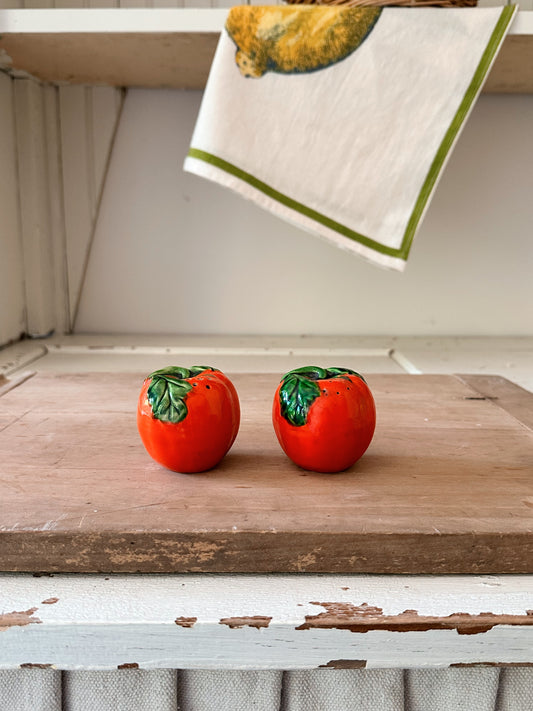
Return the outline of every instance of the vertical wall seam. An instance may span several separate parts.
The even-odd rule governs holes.
[[[56,263],[60,268],[61,284],[59,288],[62,290],[62,307],[61,322],[65,324],[67,333],[70,333],[72,329],[72,316],[70,308],[69,289],[69,280],[67,246],[64,189],[63,158],[61,118],[59,90],[58,86],[53,86],[54,108],[55,117],[53,117],[54,129],[56,137],[56,153],[55,158],[57,166],[57,176],[58,180],[57,189],[58,210],[60,223],[59,227],[60,233],[59,237],[56,241],[56,247],[59,247],[60,255],[60,259],[56,259]],[[56,299],[56,308],[59,308],[58,299]]]
[[[20,155],[20,131],[18,127],[17,116],[17,102],[15,94],[15,82],[20,80],[10,77],[11,83],[12,110],[13,118],[13,130],[15,169],[17,212],[17,227],[20,250],[22,269],[23,315],[24,333],[28,334],[28,311],[26,281],[26,262],[22,231],[22,210],[21,187]]]
[[[91,231],[84,258],[82,272],[71,320],[71,330],[75,329],[77,319],[84,287],[87,275],[88,266],[100,215],[101,206],[113,153],[127,93],[127,89],[121,87],[120,92],[120,99],[118,108],[114,123],[113,130],[108,150],[102,179],[96,200],[95,208],[92,220]]]
[[[85,127],[85,142],[86,158],[87,180],[89,195],[89,200],[91,215],[91,234],[97,211],[97,203],[96,192],[97,194],[95,167],[94,152],[95,148],[94,139],[94,134],[93,93],[93,89],[89,86],[84,86],[84,105]]]

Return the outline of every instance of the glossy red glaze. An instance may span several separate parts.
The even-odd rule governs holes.
[[[141,439],[147,451],[154,460],[171,470],[184,473],[198,473],[211,469],[219,463],[230,449],[236,437],[240,422],[240,409],[238,395],[231,381],[218,370],[206,370],[198,375],[185,380],[193,386],[186,398],[187,416],[179,423],[164,422],[154,417],[146,394],[151,381],[150,377],[145,380],[138,399],[137,424]]]
[[[213,370],[212,373],[218,377],[227,387],[230,393],[233,407],[233,420],[234,424],[233,429],[233,435],[231,440],[230,447],[234,442],[239,430],[240,422],[240,403],[237,391],[232,381],[220,370]]]
[[[342,375],[344,376],[316,381],[320,389],[320,396],[311,404],[305,425],[295,426],[288,422],[281,413],[279,386],[274,397],[272,416],[274,428],[280,445],[289,458],[297,465],[308,470],[329,473],[340,472],[352,466],[365,452],[370,444],[375,430],[376,420],[376,411],[373,396],[367,384],[360,378],[354,375]]]

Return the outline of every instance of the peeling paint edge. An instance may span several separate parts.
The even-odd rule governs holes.
[[[43,623],[40,619],[33,616],[37,610],[37,606],[24,611],[14,611],[7,613],[0,614],[0,632],[16,626],[24,626],[35,623],[39,624]]]
[[[47,669],[54,668],[54,665],[50,663],[31,663],[27,662],[29,663],[23,663],[19,665],[19,668],[24,669],[35,669],[33,668],[42,669]]]
[[[357,660],[337,659],[335,660],[331,660],[326,664],[319,665],[318,669],[319,668],[347,669],[358,669],[365,668],[367,664],[367,660]]]
[[[481,661],[476,662],[472,662],[452,663],[448,666],[451,668],[484,667],[512,668],[517,667],[533,667],[533,662],[499,662]]]
[[[497,626],[533,626],[533,615],[531,610],[526,610],[523,615],[503,614],[496,614],[489,612],[483,612],[476,614],[457,612],[443,617],[419,615],[417,611],[410,609],[396,615],[384,615],[382,609],[365,603],[356,606],[351,603],[311,602],[310,604],[324,607],[326,612],[305,616],[305,622],[294,629],[298,630],[321,629],[339,629],[357,633],[365,633],[378,630],[390,632],[422,632],[432,630],[454,630],[461,635],[469,635],[485,633]]]
[[[228,617],[220,619],[219,624],[226,625],[232,629],[236,629],[244,627],[254,627],[259,629],[268,627],[273,617],[258,615],[256,616]]]
[[[199,618],[195,617],[185,617],[177,617],[174,621],[175,624],[181,627],[186,628],[192,628]]]

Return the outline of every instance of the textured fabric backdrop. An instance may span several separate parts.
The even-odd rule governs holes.
[[[533,707],[533,668],[462,668],[438,670],[373,670],[249,671],[192,671],[127,669],[114,671],[75,671],[63,672],[47,669],[0,670],[0,711],[531,711]]]

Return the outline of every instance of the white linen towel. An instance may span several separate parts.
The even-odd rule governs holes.
[[[292,223],[384,267],[403,271],[415,236],[445,163],[501,46],[517,7],[513,6],[482,8],[350,8],[339,6],[242,6],[231,8],[217,48],[184,169],[232,189]]]

